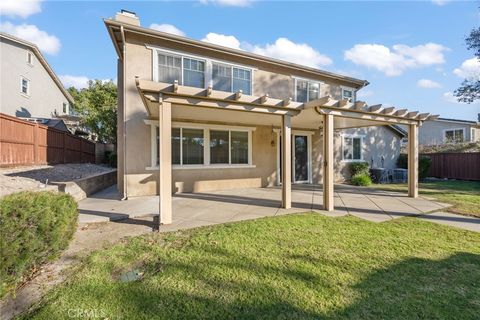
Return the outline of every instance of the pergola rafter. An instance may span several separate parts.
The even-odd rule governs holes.
[[[171,156],[170,143],[171,137],[172,105],[181,105],[193,107],[208,108],[260,113],[275,116],[281,116],[282,130],[282,176],[284,177],[282,185],[282,207],[291,208],[291,178],[291,164],[290,157],[292,150],[290,133],[292,129],[291,118],[309,110],[314,110],[314,114],[318,115],[318,127],[323,127],[323,164],[324,208],[329,211],[334,210],[333,195],[333,143],[334,121],[336,117],[343,118],[356,119],[360,122],[376,124],[400,124],[408,126],[408,132],[409,144],[408,148],[409,160],[409,196],[418,197],[418,127],[426,120],[434,120],[439,116],[405,109],[398,109],[390,106],[385,108],[380,104],[369,106],[366,102],[358,101],[353,103],[345,99],[340,100],[334,99],[329,95],[304,103],[294,102],[291,98],[283,99],[270,98],[267,94],[260,96],[245,95],[241,90],[233,93],[214,90],[211,86],[205,89],[183,86],[176,82],[172,84],[156,82],[149,80],[142,80],[136,77],[136,85],[150,117],[159,119],[160,132],[162,136],[159,140],[159,149],[161,162],[159,166],[160,174],[165,179],[160,179],[160,213],[161,223],[168,223],[171,219]]]

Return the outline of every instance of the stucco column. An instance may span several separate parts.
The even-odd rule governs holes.
[[[419,158],[418,153],[418,125],[414,124],[410,124],[408,130],[408,196],[414,198],[418,198],[418,162]]]
[[[324,168],[323,173],[323,198],[324,210],[329,211],[334,211],[334,172],[333,168],[334,162],[334,148],[333,144],[334,140],[333,136],[334,128],[334,116],[331,114],[323,114],[323,157],[324,159],[323,164]]]
[[[282,166],[281,170],[282,174],[282,208],[288,209],[291,208],[291,171],[292,165],[291,160],[292,156],[291,139],[291,116],[287,114],[282,116],[282,128],[281,132],[282,136],[282,152],[281,156],[282,160]]]
[[[159,147],[158,145],[159,154],[159,225],[172,224],[172,170],[171,147],[171,104],[169,103],[161,102],[159,108]]]

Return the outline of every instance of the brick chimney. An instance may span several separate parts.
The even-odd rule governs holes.
[[[140,21],[138,17],[135,12],[133,12],[126,10],[122,9],[121,11],[116,14],[115,19],[117,21],[134,25],[136,26],[140,26]]]

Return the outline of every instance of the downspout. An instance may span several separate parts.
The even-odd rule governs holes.
[[[125,122],[126,114],[126,56],[126,48],[124,28],[123,26],[120,26],[121,35],[122,39],[122,91],[123,99],[122,97],[123,120],[123,176],[124,174],[123,181],[123,196],[121,200],[128,200],[127,186],[126,161],[127,163],[126,151],[127,147],[126,136],[126,120]]]

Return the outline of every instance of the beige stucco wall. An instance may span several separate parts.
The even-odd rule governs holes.
[[[29,116],[51,118],[52,114],[56,109],[59,115],[63,113],[63,103],[68,103],[68,101],[36,56],[32,52],[32,65],[27,64],[27,54],[28,48],[23,45],[4,38],[0,38],[0,112],[14,116],[25,117]],[[29,95],[27,96],[21,93],[21,75],[30,81]]]
[[[425,121],[419,129],[419,145],[436,145],[444,143],[444,129],[465,129],[465,141],[472,141],[471,131],[472,125],[464,123],[453,122],[439,121]],[[475,134],[475,141],[480,141],[479,134]]]
[[[158,194],[158,171],[147,168],[151,166],[151,128],[143,122],[148,116],[135,84],[135,77],[142,79],[152,79],[152,51],[145,44],[170,48],[170,44],[160,43],[146,43],[148,39],[137,36],[132,37],[128,32],[126,36],[127,42],[125,56],[125,96],[119,94],[119,107],[125,99],[125,113],[119,109],[118,147],[119,165],[119,189],[123,192],[122,177],[125,177],[126,193],[128,197]],[[172,192],[205,192],[222,189],[271,186],[277,183],[278,144],[272,126],[250,125],[256,127],[252,134],[252,155],[254,168],[194,169],[174,168],[172,175]],[[381,154],[385,156],[385,167],[393,167],[400,148],[400,138],[390,130],[383,127],[346,130],[350,133],[365,134],[365,141],[369,143],[365,147],[364,154],[367,161],[374,157],[374,164],[379,166]],[[286,75],[274,67],[259,64],[254,72],[254,95],[262,95],[268,93],[271,97],[280,98],[294,97],[294,76],[304,77],[307,75]],[[322,147],[321,130],[317,129],[311,137],[312,179],[314,183],[321,183],[322,173]],[[335,142],[335,180],[345,180],[347,164],[341,161],[341,133],[336,131]],[[316,79],[323,82],[321,86],[321,95],[331,94],[335,99],[341,97],[341,83],[324,79]],[[221,124],[236,124],[236,119],[225,117]],[[119,64],[119,91],[122,91],[122,65]],[[172,47],[176,51],[186,51],[181,47]],[[202,56],[202,50],[198,49],[194,54]],[[124,125],[126,136],[123,144],[123,129]],[[210,56],[214,58],[225,60],[225,57]],[[175,105],[172,105],[172,112],[175,117]],[[240,63],[244,62],[239,58],[233,62]],[[125,175],[123,175],[123,166],[125,166]],[[295,131],[303,128],[294,128]],[[212,114],[217,111],[211,110]],[[125,156],[123,161],[123,151]]]

